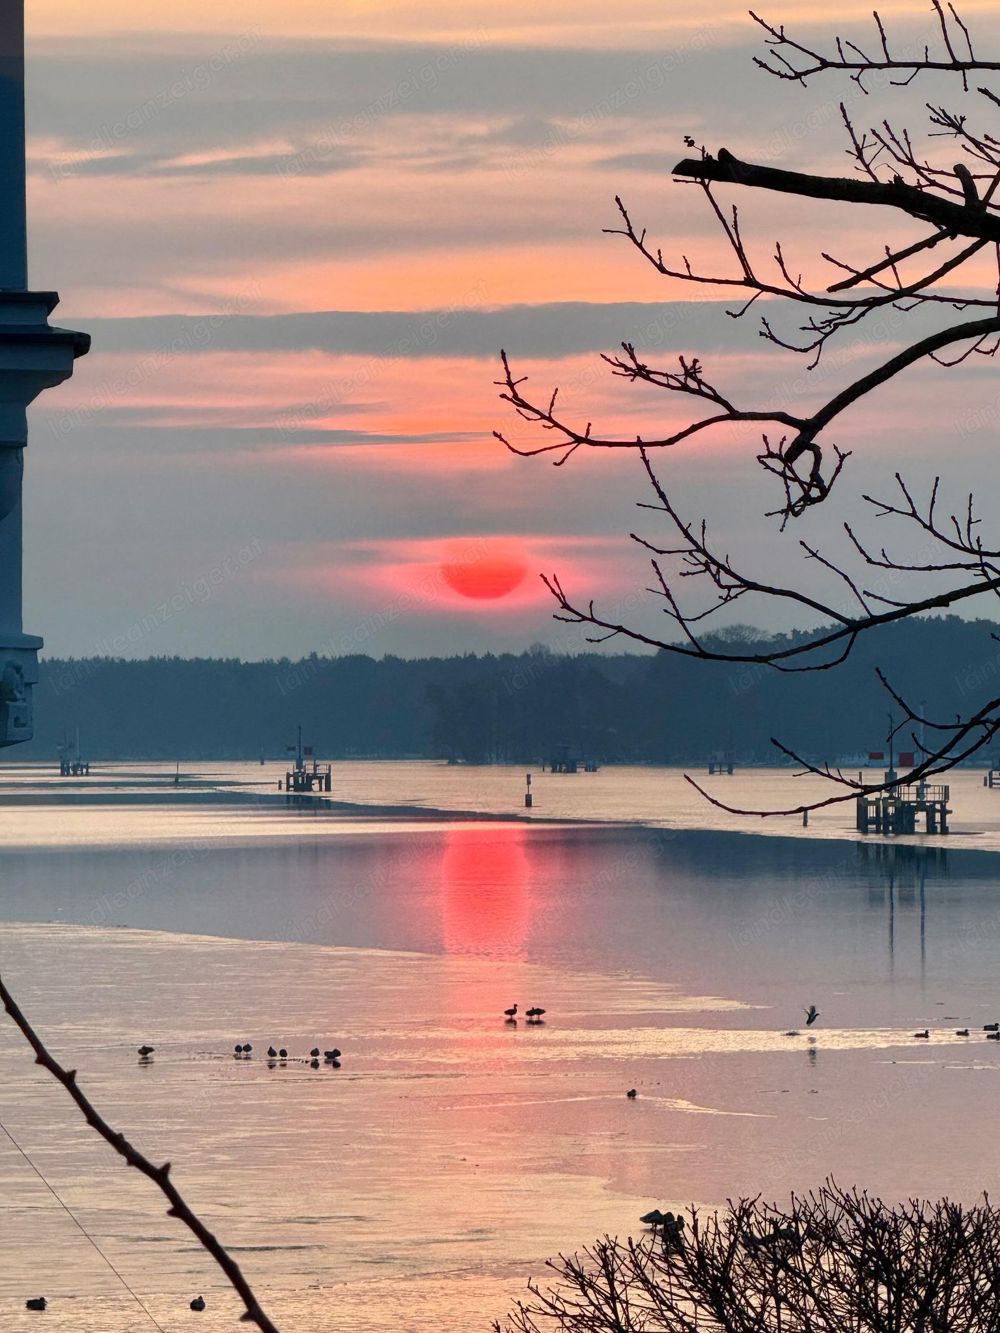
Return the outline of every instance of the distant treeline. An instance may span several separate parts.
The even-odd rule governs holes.
[[[893,704],[875,679],[875,666],[883,666],[895,687],[942,720],[973,709],[976,701],[1000,693],[1000,626],[948,617],[906,622],[862,638],[848,663],[830,672],[788,675],[768,668],[692,661],[667,652],[651,655],[555,655],[540,647],[519,655],[470,655],[413,660],[359,656],[254,662],[208,659],[47,659],[36,692],[36,739],[8,757],[54,758],[62,738],[80,728],[84,755],[94,760],[282,757],[300,722],[305,739],[321,757],[417,757],[536,763],[566,745],[573,755],[602,762],[700,763],[712,755],[731,755],[739,762],[777,762],[768,738],[776,736],[813,758],[832,760],[883,747]],[[795,636],[766,637],[745,626],[715,637],[751,647],[791,641]]]

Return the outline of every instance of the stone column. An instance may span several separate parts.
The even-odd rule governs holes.
[[[27,290],[24,74],[24,0],[0,0],[0,269],[0,748],[32,738],[32,687],[38,678],[37,655],[43,640],[22,632],[22,499],[23,453],[27,440],[26,408],[40,392],[70,378],[75,358],[90,349],[87,335],[51,327],[47,318],[59,300],[55,293]]]

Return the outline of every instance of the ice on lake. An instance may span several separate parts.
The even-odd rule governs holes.
[[[76,1069],[100,1108],[155,1158],[171,1159],[179,1184],[235,1253],[282,1329],[488,1329],[557,1251],[581,1247],[605,1232],[637,1234],[642,1211],[761,1192],[775,1198],[833,1175],[890,1197],[914,1193],[972,1198],[990,1183],[982,1146],[991,1141],[1000,1082],[1000,1043],[986,1042],[982,1024],[999,1018],[997,858],[962,847],[860,847],[845,838],[758,838],[711,830],[342,818],[322,829],[298,811],[101,804],[65,808],[96,836],[67,837],[56,792],[43,803],[7,808],[7,831],[27,812],[37,816],[31,847],[8,839],[0,857],[3,973],[60,1058]],[[191,1296],[206,1295],[202,1329],[234,1328],[238,1306],[199,1248],[164,1214],[158,1195],[97,1141],[9,1025],[0,1027],[1,1120],[164,1328],[187,1326]],[[0,1304],[5,1329],[37,1328],[24,1297],[47,1294],[46,1328],[114,1333],[153,1326],[8,1139],[0,1138]],[[514,1002],[546,1008],[544,1025],[505,1024],[502,1011]],[[313,1045],[343,1049],[342,1069],[311,1069],[303,1058]],[[293,1057],[270,1067],[263,1053],[271,1041]],[[252,1041],[253,1059],[234,1060],[234,1042]],[[144,1040],[157,1048],[148,1066],[135,1057]],[[804,1028],[808,1003],[821,1010],[816,1027]],[[400,794],[415,774],[401,765]],[[378,778],[389,801],[392,774]]]

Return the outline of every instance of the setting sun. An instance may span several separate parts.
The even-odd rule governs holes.
[[[470,543],[441,565],[441,576],[448,586],[465,597],[478,600],[494,600],[507,596],[522,583],[527,573],[527,567],[523,559],[508,549],[499,548],[494,544]]]

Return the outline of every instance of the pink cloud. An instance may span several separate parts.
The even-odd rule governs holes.
[[[532,609],[547,609],[553,602],[539,575],[556,573],[564,580],[597,595],[611,591],[623,581],[617,565],[622,555],[622,542],[611,538],[563,537],[544,534],[483,533],[462,537],[408,538],[314,544],[307,551],[289,547],[285,561],[260,572],[261,579],[314,596],[323,593],[354,604],[380,608],[385,615],[432,611],[457,616],[516,616]]]

